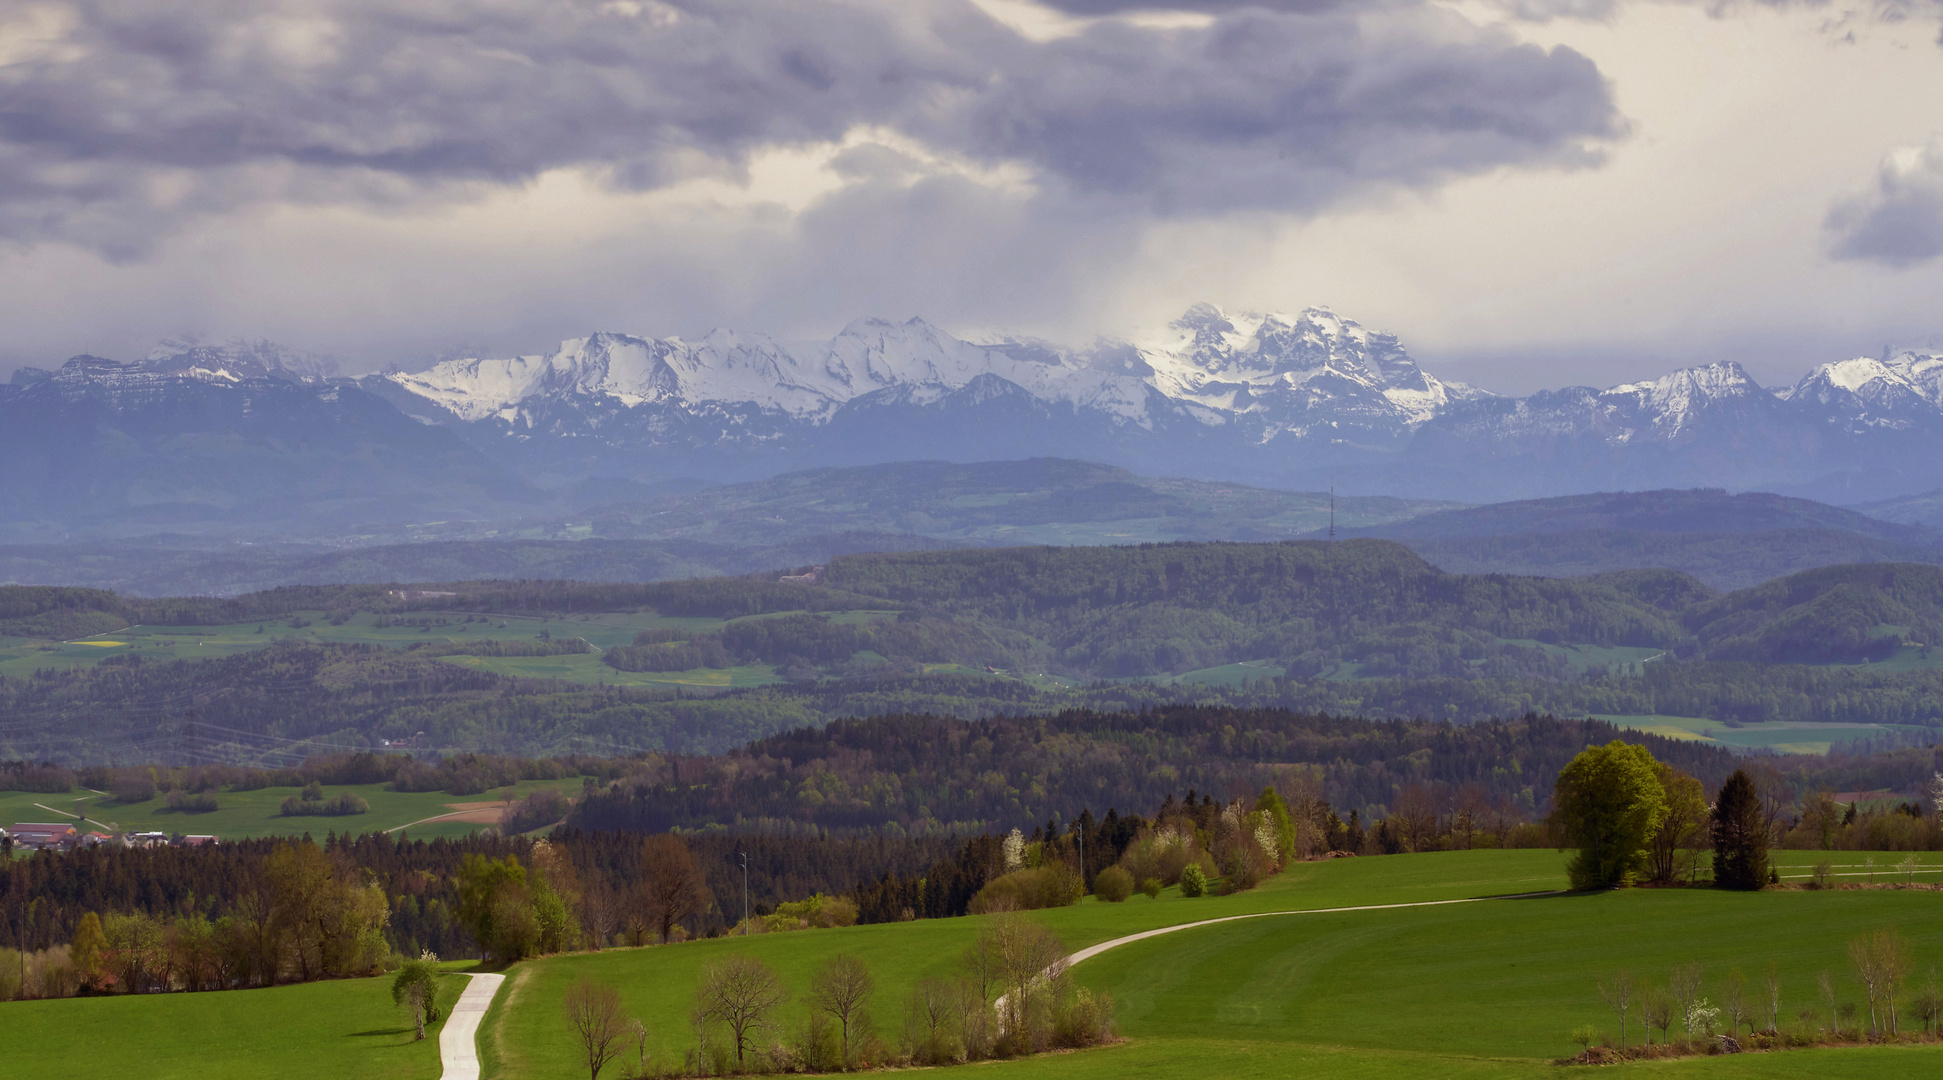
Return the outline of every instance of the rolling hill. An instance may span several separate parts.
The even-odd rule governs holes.
[[[1573,577],[1629,568],[1666,568],[1688,573],[1719,589],[1737,589],[1818,566],[1865,562],[1914,562],[1943,564],[1943,534],[1922,525],[1894,522],[1809,500],[1759,492],[1731,493],[1714,488],[1578,495],[1436,511],[1418,517],[1349,529],[1349,534],[1400,540],[1435,564],[1455,573],[1505,573]]]

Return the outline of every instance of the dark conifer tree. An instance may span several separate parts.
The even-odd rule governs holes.
[[[1759,890],[1768,878],[1768,835],[1754,783],[1743,770],[1737,769],[1723,785],[1711,814],[1715,850],[1714,863],[1715,884],[1722,888]]]

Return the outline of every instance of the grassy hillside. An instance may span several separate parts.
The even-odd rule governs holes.
[[[1943,563],[1943,547],[1875,538],[1835,529],[1816,528],[1752,533],[1710,533],[1680,534],[1605,530],[1405,540],[1408,546],[1433,564],[1453,573],[1502,573],[1559,577],[1573,577],[1631,568],[1677,569],[1721,591],[1745,588],[1787,575],[1824,566],[1860,562]]]
[[[6,1028],[6,1075],[12,1080],[35,1080],[87,1076],[138,1076],[155,1080],[252,1080],[273,1075],[281,1080],[436,1080],[442,1074],[437,1047],[438,1025],[428,1025],[426,1040],[417,1042],[406,1012],[392,1004],[387,978],[317,982],[294,986],[210,993],[104,997],[12,1002],[0,1007]],[[438,999],[442,1016],[449,1011],[467,980],[455,974],[441,977]]]
[[[1684,615],[1713,659],[1767,662],[1850,663],[1887,659],[1909,642],[1923,648],[1943,637],[1943,568],[1902,564],[1880,564],[1833,567],[1806,572],[1696,605]]]
[[[1217,1074],[1241,1078],[1286,1076],[1302,1067],[1345,1076],[1550,1076],[1549,1059],[1574,1052],[1568,1033],[1582,1023],[1613,1026],[1592,984],[1622,967],[1662,983],[1675,963],[1700,962],[1712,1000],[1732,968],[1757,978],[1771,959],[1782,973],[1785,1019],[1814,1004],[1816,972],[1831,970],[1846,1002],[1857,995],[1845,976],[1845,942],[1864,930],[1895,924],[1911,937],[1920,965],[1943,959],[1943,934],[1925,918],[1932,892],[1729,893],[1639,890],[1607,894],[1265,918],[1184,931],[1121,947],[1075,969],[1082,984],[1114,994],[1127,1043],[1108,1049],[979,1067],[980,1074],[1033,1077]],[[619,987],[625,1008],[646,1022],[657,1060],[678,1062],[688,1044],[686,1013],[700,966],[734,952],[763,958],[798,995],[815,965],[842,951],[865,959],[879,982],[872,1012],[880,1030],[896,1036],[901,998],[918,978],[948,975],[981,921],[974,917],[810,932],[551,958],[519,966],[484,1028],[489,1078],[566,1075],[574,1054],[557,1003],[582,974]],[[1184,899],[1175,894],[1035,913],[1073,948],[1147,929],[1225,915],[1458,899],[1561,887],[1564,857],[1554,852],[1491,850],[1300,864],[1255,891],[1227,898]],[[1804,1052],[1745,1059],[1727,1070],[1709,1059],[1650,1067],[1683,1075],[1911,1076],[1943,1064],[1943,1047]],[[803,1006],[792,999],[780,1021],[791,1030],[803,1022]]]
[[[1672,534],[1748,534],[1795,530],[1831,530],[1869,538],[1915,544],[1934,544],[1940,537],[1934,531],[1804,499],[1759,492],[1733,494],[1717,489],[1671,489],[1639,492],[1611,492],[1499,503],[1485,506],[1441,510],[1402,521],[1358,529],[1353,533],[1407,541],[1411,540],[1603,531]]]
[[[1929,528],[1806,500],[1764,493],[1731,494],[1716,490],[1667,490],[1592,494],[1454,509],[1359,529],[1351,533],[1399,540],[1438,566],[1455,573],[1506,573],[1572,577],[1630,568],[1661,568],[1685,572],[1720,590],[1737,589],[1817,567],[1858,562],[1943,563],[1943,535]]]
[[[1822,1008],[1815,977],[1829,971],[1842,1003],[1861,996],[1845,965],[1849,938],[1892,925],[1908,936],[1917,973],[1943,959],[1943,933],[1927,915],[1936,895],[1931,890],[1731,893],[1702,890],[1632,890],[1583,896],[1489,899],[1562,887],[1565,856],[1559,852],[1486,850],[1300,863],[1255,890],[1234,896],[1098,902],[1034,913],[1073,949],[1153,928],[1233,915],[1307,910],[1179,931],[1114,949],[1075,968],[1078,982],[1115,996],[1124,1043],[1103,1049],[977,1066],[977,1075],[1038,1078],[1217,1075],[1250,1080],[1312,1069],[1322,1076],[1555,1076],[1550,1060],[1573,1052],[1568,1033],[1580,1024],[1615,1027],[1593,984],[1623,969],[1662,985],[1675,964],[1700,963],[1705,997],[1720,1005],[1727,975],[1738,969],[1757,985],[1770,961],[1781,975],[1783,1024],[1797,1026],[1801,1010]],[[381,978],[257,990],[5,1004],[9,1080],[120,1073],[184,1080],[272,1075],[310,1080],[437,1077],[436,1034],[418,1044]],[[485,1077],[506,1080],[576,1075],[576,1050],[560,1009],[565,989],[582,976],[617,987],[627,1013],[644,1021],[655,1062],[678,1064],[690,1041],[687,1014],[700,967],[730,954],[751,954],[775,968],[791,993],[777,1021],[792,1032],[807,1016],[801,997],[814,966],[841,952],[864,959],[878,983],[868,1012],[881,1034],[898,1037],[903,996],[919,978],[948,977],[983,920],[972,916],[555,956],[514,965],[480,1033]],[[1887,1077],[1930,1075],[1943,1063],[1943,1048],[1932,1044],[1693,1059],[1625,1067],[1676,1076]],[[1820,853],[1781,852],[1783,877],[1797,881]],[[1943,878],[1943,856],[1923,854],[1914,880]],[[1476,900],[1470,903],[1333,912],[1323,909]],[[1868,877],[1858,857],[1843,856],[1837,872]],[[461,980],[447,977],[440,1000],[448,1009]]]

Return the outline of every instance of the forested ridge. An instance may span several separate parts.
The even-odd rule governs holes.
[[[286,588],[232,599],[132,600],[96,590],[0,587],[0,621],[17,633],[100,632],[94,624],[229,625],[294,616],[403,622],[494,613],[539,619],[534,637],[452,638],[394,647],[263,638],[265,648],[213,660],[147,662],[126,651],[87,665],[0,679],[0,753],[76,763],[185,754],[243,759],[263,739],[298,741],[300,753],[425,732],[438,746],[512,753],[669,751],[710,754],[778,732],[844,717],[926,712],[967,718],[1194,703],[1465,721],[1525,714],[1667,714],[1743,722],[1802,720],[1932,726],[1943,716],[1943,667],[1929,664],[1932,639],[1943,632],[1943,569],[1902,563],[1828,567],[1722,596],[1682,574],[1644,569],[1571,580],[1445,574],[1391,542],[1162,545],[1094,549],[1038,548],[848,556],[800,573],[632,585],[542,581]],[[739,690],[664,685],[618,688],[465,668],[440,657],[541,658],[591,650],[571,636],[550,640],[547,620],[639,613],[668,623],[605,651],[603,671],[656,672],[766,666],[786,683]],[[1244,661],[1256,665],[1225,681],[1161,686],[1154,679]]]
[[[970,723],[937,716],[885,716],[784,733],[716,758],[663,760],[589,795],[576,806],[569,824],[589,830],[659,831],[717,825],[757,830],[795,821],[821,827],[932,832],[1027,825],[1061,813],[1071,818],[1087,807],[1150,805],[1191,789],[1230,798],[1271,786],[1308,792],[1335,805],[1377,818],[1410,783],[1475,788],[1529,816],[1542,808],[1557,770],[1587,744],[1622,737],[1611,724],[1534,715],[1462,725],[1420,721],[1372,721],[1272,709],[1185,706],[1126,713],[1066,712],[1051,716],[994,718]],[[1626,732],[1661,757],[1707,779],[1730,773],[1734,758],[1718,749]]]

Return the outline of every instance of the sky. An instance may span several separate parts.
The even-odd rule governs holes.
[[[28,3],[0,6],[0,371],[88,353],[132,361],[161,338],[270,338],[365,371],[457,354],[532,352],[597,330],[695,336],[719,325],[798,338],[827,337],[857,316],[921,317],[963,336],[1013,331],[1071,342],[1152,332],[1196,300],[1252,311],[1322,306],[1396,335],[1431,371],[1505,393],[1648,378],[1681,366],[1736,359],[1764,383],[1790,383],[1813,364],[1943,337],[1943,3],[1644,3],[1627,0],[563,0],[151,0]]]

